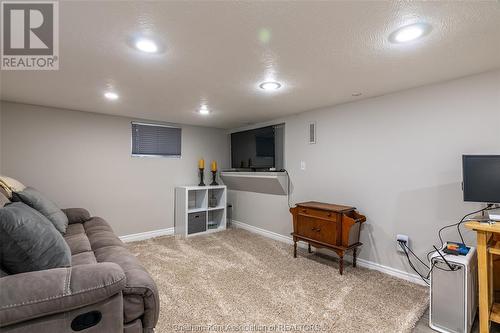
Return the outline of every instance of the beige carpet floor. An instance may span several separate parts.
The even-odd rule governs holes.
[[[343,276],[338,275],[338,263],[323,255],[309,254],[305,251],[300,251],[297,260],[292,257],[292,246],[238,229],[231,229],[223,232],[184,239],[173,235],[129,244],[131,251],[138,256],[157,282],[160,294],[161,310],[157,332],[266,332],[410,332],[427,307],[428,297],[426,288],[369,269],[347,267]]]

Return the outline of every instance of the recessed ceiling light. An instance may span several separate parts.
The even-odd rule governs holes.
[[[352,93],[353,98],[354,97],[358,97],[362,95],[362,93],[358,92],[356,93]]]
[[[119,96],[117,93],[108,91],[104,93],[104,97],[108,99],[109,100],[116,100],[120,97]]]
[[[158,47],[156,43],[153,40],[141,38],[142,39],[138,39],[135,43],[135,47],[139,50],[146,53],[154,53],[158,52]]]
[[[273,91],[277,90],[281,88],[281,84],[279,82],[273,81],[267,81],[262,83],[258,86],[262,89],[266,91]]]
[[[198,111],[198,112],[203,115],[207,115],[211,112],[210,111],[207,106],[208,105],[201,105],[201,106]]]
[[[413,41],[422,37],[430,32],[431,28],[430,24],[424,23],[417,23],[408,25],[401,27],[395,31],[389,36],[389,40],[393,43],[405,43]]]

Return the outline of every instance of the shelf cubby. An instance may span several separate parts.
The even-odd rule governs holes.
[[[208,208],[209,210],[219,208],[225,208],[226,204],[225,199],[225,188],[214,188],[212,189],[208,189]]]
[[[207,190],[203,189],[195,189],[197,190],[193,190],[187,191],[188,195],[188,210],[191,212],[206,210],[207,206]]]
[[[225,225],[225,211],[221,209],[219,210],[214,210],[208,211],[208,218],[207,229],[210,230],[217,229],[223,225]]]

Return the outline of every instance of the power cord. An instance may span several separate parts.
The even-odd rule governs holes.
[[[445,226],[439,229],[438,234],[439,239],[441,244],[441,249],[444,245],[444,242],[441,235],[442,231],[448,228],[450,228],[456,226],[457,228],[458,233],[463,244],[466,245],[466,243],[462,235],[460,228],[461,224],[465,221],[466,218],[472,215],[476,214],[495,209],[495,208],[492,204],[488,204],[488,206],[479,210],[466,214],[459,222],[448,225]],[[427,259],[429,259],[429,257],[432,253],[436,252],[435,250],[431,250],[431,251],[427,253]]]
[[[453,271],[457,269],[452,267],[448,269],[436,266],[434,262],[430,267],[419,258],[407,245],[406,241],[398,240],[399,245],[402,249],[406,256],[409,264],[412,269],[420,276],[425,283],[429,285],[429,281],[428,280],[433,269],[436,268],[445,271]],[[466,220],[466,218],[472,215],[495,209],[497,208],[492,204],[488,204],[487,207],[475,211],[467,214],[463,216],[459,222],[444,226],[438,230],[438,235],[441,245],[440,249],[444,247],[444,242],[441,234],[443,230],[453,227],[457,227],[457,231],[463,244],[466,245],[466,243],[461,232],[460,227],[462,223]],[[425,275],[421,273],[417,270],[412,261],[410,257],[410,253],[414,257],[424,266],[430,271]],[[430,251],[426,255],[427,261],[430,262],[430,255],[438,251],[438,249],[434,246],[435,249]],[[445,261],[447,260],[443,257],[447,255],[439,252]]]
[[[405,241],[398,241],[399,244],[404,253],[407,258],[408,262],[410,266],[420,277],[427,285],[431,285],[430,284],[428,280],[428,276],[430,275],[430,272],[425,276],[422,274],[420,272],[413,264],[410,258],[409,253],[407,250],[408,247],[407,246]],[[429,268],[428,266],[424,264],[427,268]],[[419,261],[423,262],[419,259]]]
[[[436,266],[436,261],[434,261],[430,267],[421,260],[407,245],[406,241],[399,240],[398,242],[403,251],[404,252],[410,266],[420,277],[427,285],[430,285],[429,280],[431,274],[434,268],[436,268],[445,271],[454,271],[457,269],[449,269],[443,268]],[[425,275],[420,272],[415,266],[411,260],[409,253],[410,254],[411,254],[424,266],[428,269],[428,271]],[[445,253],[444,256],[446,255]]]
[[[461,225],[468,216],[479,213],[483,213],[486,211],[495,209],[494,205],[492,204],[488,204],[486,208],[480,210],[472,213],[470,213],[464,216],[457,225],[457,229],[463,244],[465,245],[466,244],[463,238],[461,233],[460,228]]]

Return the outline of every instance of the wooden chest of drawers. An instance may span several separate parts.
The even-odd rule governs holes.
[[[353,264],[354,268],[356,264],[357,247],[362,245],[359,241],[360,232],[362,223],[366,221],[366,217],[356,212],[354,207],[323,203],[311,201],[309,202],[297,203],[296,207],[289,209],[293,216],[293,223],[294,257],[297,257],[297,241],[304,241],[308,243],[309,252],[311,252],[311,245],[318,248],[328,248],[336,252],[339,257],[339,269],[341,275],[343,272],[343,257],[348,250],[353,250]]]

